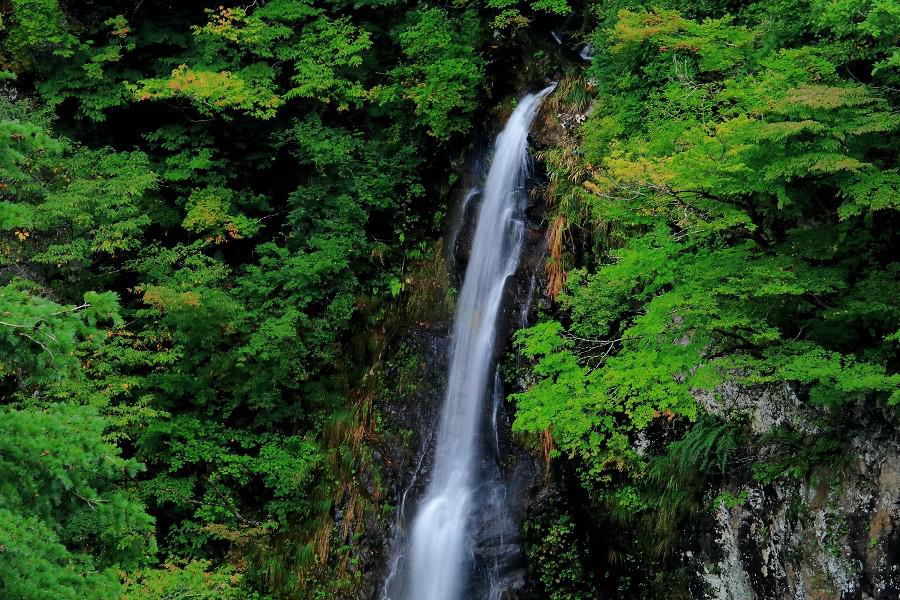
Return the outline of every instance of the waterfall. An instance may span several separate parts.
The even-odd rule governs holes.
[[[450,232],[446,246],[448,257],[452,260],[456,253],[460,234],[464,226],[470,205],[474,199],[480,194],[481,190],[476,187],[470,187],[463,198],[455,217],[455,222]]]
[[[494,371],[493,358],[498,316],[507,278],[516,271],[524,229],[523,214],[525,196],[524,185],[527,172],[527,134],[542,99],[553,90],[555,84],[537,93],[527,95],[521,99],[495,143],[493,159],[484,185],[471,252],[458,302],[452,335],[453,342],[447,391],[438,433],[431,478],[412,525],[404,558],[403,576],[397,596],[412,600],[458,600],[470,579],[473,550],[469,520],[477,497],[478,482],[473,480],[481,450],[479,439],[484,413],[484,403]]]

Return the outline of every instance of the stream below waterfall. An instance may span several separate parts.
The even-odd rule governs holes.
[[[503,547],[520,544],[517,536],[504,538],[504,532],[517,531],[510,514],[507,490],[502,478],[496,429],[497,410],[503,396],[502,382],[494,364],[497,324],[507,280],[517,269],[524,232],[525,184],[528,172],[528,132],[542,100],[555,88],[555,84],[521,99],[496,140],[493,157],[483,186],[470,255],[454,317],[447,389],[436,440],[433,463],[424,497],[420,498],[406,538],[397,547],[383,593],[384,600],[459,600],[463,598],[501,598],[508,581],[509,557],[518,555]],[[476,565],[476,529],[480,529],[480,542],[491,537],[491,528],[497,531],[490,543],[495,552],[480,552],[481,564]],[[397,528],[406,526],[403,510],[398,516]],[[471,189],[466,198],[469,202],[478,192]],[[484,571],[475,583],[476,568]],[[484,436],[486,426],[491,428],[491,435]]]

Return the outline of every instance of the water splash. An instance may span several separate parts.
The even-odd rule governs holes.
[[[463,197],[456,214],[453,225],[450,231],[446,245],[446,252],[452,258],[457,252],[460,234],[466,222],[469,209],[472,202],[482,191],[476,187],[470,187]]]
[[[417,483],[427,451],[431,441],[431,436],[426,436],[419,451],[416,465],[409,483],[401,495],[401,501],[396,513],[394,526],[395,538],[395,542],[402,541],[406,522],[406,515],[407,497]],[[398,553],[391,559],[389,572],[382,589],[382,598],[389,598],[389,592],[395,584],[399,575],[403,557],[402,553]]]
[[[529,323],[529,315],[533,302],[536,288],[537,278],[537,273],[533,272],[530,277],[529,286],[520,312],[518,325],[521,330],[527,327]]]
[[[504,397],[503,390],[503,383],[499,367],[495,371],[492,393],[492,402],[491,425],[492,434],[494,446],[495,457],[498,462],[501,460],[499,439],[498,422],[498,414]]]
[[[580,50],[579,55],[582,60],[589,62],[593,60],[594,55],[593,44],[587,44]]]

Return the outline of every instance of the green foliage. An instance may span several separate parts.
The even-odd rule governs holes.
[[[596,9],[595,56],[585,76],[572,75],[562,82],[554,110],[570,116],[594,107],[577,132],[560,127],[558,144],[542,152],[553,208],[549,218],[550,289],[560,309],[548,320],[516,335],[522,353],[528,360],[528,389],[513,396],[518,408],[513,430],[551,436],[560,470],[577,473],[587,496],[583,510],[600,515],[595,522],[620,524],[637,534],[614,544],[626,561],[651,554],[663,558],[682,542],[681,523],[699,511],[709,510],[710,490],[752,473],[761,485],[786,476],[805,478],[841,453],[849,410],[874,411],[893,423],[900,386],[896,360],[900,274],[896,256],[898,121],[896,89],[896,12],[890,3],[799,0],[759,0],[752,2],[609,3]],[[727,390],[753,397],[785,384],[813,411],[825,415],[816,438],[784,432],[761,438],[749,435],[739,408],[731,415]],[[716,417],[703,414],[695,399],[702,396],[727,411]],[[573,94],[580,80],[590,99]]]
[[[747,439],[744,431],[733,423],[723,423],[708,415],[703,415],[682,438],[670,444],[663,460],[669,464],[660,463],[650,466],[649,477],[658,481],[672,472],[676,472],[680,478],[696,477],[711,474],[725,475],[730,460],[734,454]]]
[[[123,515],[144,505],[157,518],[155,535],[170,566],[160,569],[150,535],[139,549],[131,532],[149,525],[123,520],[118,531],[97,511],[98,522],[72,517],[70,533],[25,514],[2,515],[3,522],[35,548],[34,564],[71,565],[70,597],[116,597],[122,589],[106,571],[111,538],[118,534],[128,597],[251,597],[258,593],[297,597],[354,595],[358,526],[335,527],[333,515],[347,509],[363,513],[379,503],[360,481],[371,460],[360,433],[370,426],[371,410],[359,407],[358,390],[375,352],[371,338],[403,296],[408,261],[420,259],[442,223],[439,201],[486,90],[484,50],[487,29],[475,8],[389,2],[359,3],[277,0],[245,6],[82,4],[52,0],[15,0],[0,11],[0,405],[28,411],[57,411],[57,405],[90,412],[101,426],[90,433],[148,467],[133,482],[117,478],[104,493],[118,489],[130,504],[109,501]]]
[[[730,510],[742,505],[749,499],[749,493],[745,490],[736,495],[728,491],[723,492],[716,497],[713,501],[713,506],[723,505]]]
[[[582,541],[578,535],[575,523],[570,515],[562,514],[552,519],[535,519],[527,522],[525,528],[526,537],[534,541],[526,544],[525,550],[531,566],[536,572],[538,579],[544,587],[550,600],[585,600],[596,597],[597,591],[591,583],[589,573],[582,566],[588,558]]]
[[[493,18],[492,27],[497,30],[526,27],[532,19],[545,18],[549,15],[568,15],[572,10],[567,0],[532,0],[525,2],[518,0],[488,0],[487,7],[499,11]]]
[[[109,571],[97,573],[87,556],[75,555],[59,542],[57,534],[39,519],[12,512],[4,508],[0,512],[0,542],[5,550],[0,557],[0,574],[4,575],[0,589],[5,597],[18,600],[37,600],[51,595],[56,598],[71,600],[86,598],[99,600],[117,592],[117,584],[114,573]]]
[[[35,108],[23,102],[17,104],[3,103],[0,107],[2,119],[0,123],[0,166],[4,173],[4,184],[8,185],[6,179],[21,179],[24,174],[18,172],[17,166],[31,156],[41,152],[59,150],[58,142],[47,133],[45,121],[46,116],[39,113],[33,116],[27,113]],[[7,228],[13,219],[20,218],[12,205],[4,204],[3,219],[0,225]]]
[[[31,105],[0,100],[0,112],[9,136],[0,148],[0,156],[7,168],[0,194],[0,207],[3,213],[0,229],[4,234],[0,242],[0,264],[7,265],[28,261],[72,272],[91,266],[93,260],[104,260],[139,248],[144,231],[150,223],[147,209],[151,193],[157,186],[157,177],[151,170],[147,156],[140,152],[115,152],[110,149],[92,150],[76,146],[66,139],[52,137],[47,131],[49,124],[43,118],[29,124],[24,113]]]
[[[353,518],[336,527],[333,516],[377,505],[379,492],[363,485],[372,412],[360,393],[390,311],[409,293],[408,263],[422,259],[442,223],[440,202],[481,102],[498,81],[517,29],[575,8],[562,0],[491,0],[486,4],[271,0],[239,7],[13,0],[3,5],[0,32],[0,457],[0,499],[0,595],[7,597],[155,597],[352,596],[359,582]],[[586,12],[596,56],[589,69],[561,81],[548,115],[593,109],[585,125],[542,153],[553,199],[550,264],[561,312],[516,337],[534,385],[517,395],[516,432],[541,438],[552,458],[574,464],[591,506],[668,533],[702,504],[704,489],[721,478],[746,443],[742,423],[704,417],[695,397],[731,380],[751,390],[788,382],[805,401],[834,417],[853,404],[888,410],[897,403],[900,268],[893,253],[898,191],[897,10],[888,0],[763,0],[749,1],[606,2]],[[535,530],[544,541],[530,549],[551,598],[594,597],[597,587],[573,520],[564,516]],[[811,439],[761,442],[800,451],[759,461],[758,480],[805,475],[840,449]],[[159,569],[154,539],[159,539],[168,566]]]
[[[218,72],[209,70],[190,69],[185,65],[180,65],[172,71],[169,77],[143,80],[132,89],[135,97],[141,101],[183,98],[190,99],[202,114],[211,115],[226,109],[236,109],[258,118],[267,119],[273,117],[283,100],[275,94],[272,82],[274,74],[271,70],[249,67],[236,73],[225,71]]]
[[[112,568],[126,569],[140,566],[155,550],[152,518],[145,513],[142,504],[118,488],[123,479],[134,477],[143,467],[132,459],[122,459],[117,448],[102,440],[102,435],[107,423],[91,410],[76,405],[50,405],[46,410],[22,410],[3,408],[0,420],[0,546],[0,593],[11,599],[45,598],[49,595],[60,598],[105,598],[115,593],[117,582]]]
[[[3,319],[0,323],[0,355],[5,357],[0,365],[0,378],[15,378],[28,385],[34,385],[49,380],[79,377],[80,364],[75,353],[76,347],[87,345],[98,346],[106,333],[97,326],[103,322],[114,325],[121,324],[117,296],[112,292],[85,292],[82,303],[76,306],[63,306],[37,295],[25,285],[25,281],[18,280],[0,288],[0,313]]]
[[[649,521],[648,525],[656,534],[655,551],[662,553],[669,551],[676,541],[680,525],[688,518],[703,509],[702,498],[706,488],[712,481],[721,481],[733,465],[733,461],[746,445],[749,437],[740,423],[722,422],[708,415],[703,415],[680,440],[670,443],[665,453],[650,460],[643,485],[646,505],[651,511],[644,516]]]
[[[0,69],[17,68],[28,65],[36,58],[35,54],[45,52],[51,49],[64,56],[67,48],[74,43],[74,38],[65,26],[65,18],[58,0],[13,0],[4,10],[0,24],[0,30],[3,34],[3,40],[0,44]]]
[[[759,461],[753,464],[753,478],[763,484],[768,484],[785,477],[792,477],[796,479],[804,479],[809,477],[817,466],[825,464],[829,465],[829,469],[834,469],[839,466],[841,461],[842,447],[840,440],[824,435],[809,435],[783,428],[779,428],[765,435],[761,441],[766,446],[766,451]]]
[[[416,106],[416,114],[429,133],[439,139],[445,140],[455,133],[465,133],[472,127],[468,117],[475,109],[479,88],[484,86],[483,62],[474,51],[479,32],[479,25],[474,11],[467,11],[452,21],[444,9],[431,8],[411,13],[411,23],[399,32],[398,37],[407,62],[392,71],[392,78],[397,81],[396,85],[380,90],[376,96],[382,102],[392,101],[399,97],[410,100]]]
[[[240,588],[241,576],[235,573],[233,568],[228,566],[217,569],[213,569],[209,561],[192,561],[183,565],[167,563],[161,569],[145,569],[135,571],[125,576],[123,600],[186,600],[190,599],[211,600],[243,600],[253,596],[248,596]]]
[[[887,251],[891,228],[898,121],[890,100],[879,88],[838,78],[836,57],[826,45],[768,46],[750,18],[688,19],[674,10],[620,10],[601,33],[607,44],[592,69],[600,82],[598,107],[580,133],[585,142],[583,159],[564,146],[545,153],[560,221],[585,227],[598,240],[590,252],[574,257],[585,266],[571,272],[559,301],[572,320],[566,327],[544,323],[518,337],[526,356],[538,359],[533,368],[538,383],[516,398],[519,408],[515,429],[551,431],[559,449],[581,459],[591,482],[600,482],[603,470],[638,465],[630,448],[636,434],[661,418],[698,417],[691,389],[712,389],[725,378],[752,384],[789,381],[805,389],[811,402],[831,407],[868,400],[896,404],[899,376],[890,369],[892,349],[886,337],[896,330],[898,314],[889,306],[898,289],[897,264]],[[850,33],[821,16],[821,29],[841,40]]]

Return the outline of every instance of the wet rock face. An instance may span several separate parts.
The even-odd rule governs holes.
[[[396,545],[402,543],[402,528],[397,528],[396,523],[405,522],[427,482],[425,474],[431,471],[433,439],[445,388],[446,363],[450,345],[448,323],[434,323],[427,326],[411,327],[395,340],[394,364],[386,367],[384,388],[388,391],[377,407],[383,419],[381,436],[373,448],[373,459],[380,469],[382,498],[392,509],[388,514],[370,515],[365,524],[366,538],[359,544],[365,564],[359,565],[364,578],[357,597],[374,600],[381,597],[382,587],[391,567],[390,560]]]
[[[771,431],[777,427],[788,426],[793,430],[811,434],[816,432],[813,420],[820,414],[813,407],[803,404],[789,384],[785,383],[757,388],[752,390],[733,382],[725,382],[713,391],[698,390],[694,392],[694,397],[707,412],[727,419],[744,417],[748,418],[753,434],[763,434]]]
[[[509,466],[505,467],[494,461],[486,461],[483,465],[485,488],[482,493],[485,498],[473,520],[476,528],[474,535],[475,582],[477,589],[470,597],[494,600],[523,600],[533,598],[527,594],[528,581],[522,549],[522,525],[527,511],[542,482],[542,469],[536,461],[511,443],[509,436],[510,419],[505,407],[501,406],[498,420],[499,446],[501,457]]]
[[[683,553],[684,562],[696,579],[691,587],[696,598],[723,600],[897,600],[900,596],[900,441],[891,426],[879,426],[860,413],[847,419],[859,425],[851,432],[846,460],[816,469],[811,477],[803,481],[787,478],[765,486],[750,480],[734,477],[727,487],[732,494],[745,493],[746,501],[729,509],[723,502],[714,511],[712,522],[692,533],[698,546]],[[779,425],[814,434],[815,409],[801,403],[788,385],[751,390],[729,383],[716,400],[712,395],[699,395],[698,400],[711,412],[719,414],[744,412],[756,433],[764,433]]]

